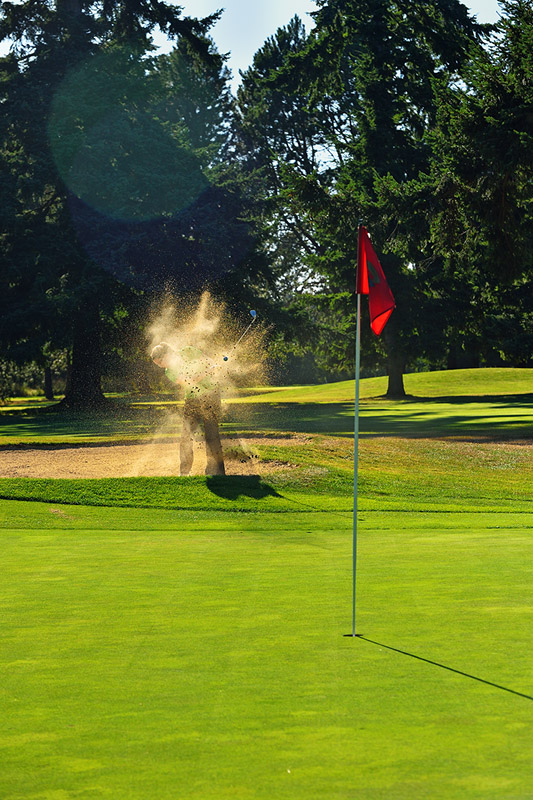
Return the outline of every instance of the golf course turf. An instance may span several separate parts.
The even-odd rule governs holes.
[[[352,449],[349,384],[281,389],[242,397],[225,428],[262,432],[261,459],[290,463],[290,469],[239,478],[0,479],[0,523],[3,546],[1,679],[0,796],[4,800],[57,800],[111,798],[119,800],[244,799],[285,800],[383,800],[479,798],[533,799],[533,676],[532,672],[533,498],[533,402],[527,370],[471,370],[405,376],[410,400],[396,403],[377,397],[385,389],[378,378],[363,384],[356,639],[345,635],[351,632]],[[7,407],[0,420],[4,441],[14,446],[99,440],[103,426],[80,415],[67,418],[23,402]],[[149,405],[138,404],[102,431],[109,441],[149,436]],[[308,440],[285,447],[268,443],[272,435],[307,434]]]

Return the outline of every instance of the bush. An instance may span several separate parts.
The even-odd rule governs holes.
[[[44,367],[34,361],[23,364],[18,364],[11,360],[0,360],[0,399],[3,401],[10,397],[19,396],[32,396],[44,394]],[[51,369],[55,392],[61,394],[65,385],[67,365],[67,356],[66,351],[56,351],[48,356],[48,362]]]

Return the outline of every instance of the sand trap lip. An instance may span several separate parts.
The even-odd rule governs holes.
[[[100,444],[71,446],[7,447],[0,452],[0,477],[62,478],[150,477],[179,475],[179,443],[175,441],[127,444]],[[262,474],[294,468],[290,463],[263,460],[257,455],[256,445],[266,443],[264,438],[229,439],[224,441],[226,475]],[[194,462],[191,474],[204,475],[206,460],[204,443],[197,441],[194,450]],[[268,444],[289,446],[298,442],[300,437],[277,439],[268,439]]]

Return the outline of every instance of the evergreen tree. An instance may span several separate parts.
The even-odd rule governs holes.
[[[295,217],[307,233],[301,261],[322,277],[321,295],[315,293],[310,302],[331,320],[337,318],[337,334],[330,354],[345,366],[352,358],[355,301],[353,296],[358,221],[363,217],[371,231],[398,306],[384,332],[383,342],[374,342],[372,347],[385,347],[390,396],[404,395],[402,373],[408,361],[423,353],[429,340],[423,327],[430,322],[433,295],[423,268],[429,256],[414,239],[420,225],[403,199],[409,194],[409,186],[430,169],[431,150],[426,133],[436,124],[437,106],[435,86],[456,82],[480,33],[461,2],[369,0],[319,0],[315,27],[305,42],[284,50],[280,66],[275,65],[275,48],[271,45],[269,68],[250,76],[256,95],[262,96],[262,108],[276,110],[279,96],[290,95],[285,107],[297,118],[294,103],[311,133],[297,141],[313,158],[295,158],[291,139],[283,138],[288,126],[281,116],[278,130],[260,148],[276,167],[281,187],[276,196],[278,217]],[[251,129],[257,124],[253,104],[240,94],[241,113]],[[401,221],[390,217],[390,196],[405,215]],[[278,50],[284,39],[278,31]]]
[[[209,70],[220,64],[205,34],[217,14],[200,21],[181,17],[180,8],[164,2],[61,0],[30,0],[19,4],[3,3],[0,21],[0,40],[11,40],[12,52],[1,61],[3,120],[0,148],[6,179],[2,212],[6,233],[1,242],[4,317],[3,340],[14,347],[31,340],[39,348],[47,341],[68,338],[72,346],[72,378],[65,402],[72,406],[101,404],[101,313],[109,315],[124,290],[96,256],[104,250],[106,235],[116,252],[117,238],[112,225],[166,218],[190,205],[190,195],[198,196],[207,184],[197,155],[179,143],[167,120],[159,123],[152,97],[162,83],[150,77],[152,34],[156,27],[200,55]],[[90,215],[95,227],[84,240]],[[173,180],[172,170],[179,167],[182,180]]]
[[[305,27],[296,15],[285,27],[281,28],[255,53],[252,66],[243,73],[238,93],[233,127],[236,156],[245,171],[255,202],[251,203],[251,214],[255,214],[264,237],[264,246],[273,269],[274,283],[270,289],[271,302],[279,309],[276,318],[278,333],[277,347],[282,352],[287,348],[300,355],[312,347],[319,361],[327,366],[333,363],[325,357],[324,335],[327,339],[328,328],[312,306],[327,288],[320,267],[320,258],[325,251],[317,237],[314,215],[306,202],[300,202],[292,187],[294,180],[310,178],[320,170],[325,154],[326,142],[322,130],[336,116],[325,102],[310,109],[308,92],[300,91],[298,75],[284,75],[284,65],[293,57],[303,52],[307,42]]]
[[[447,332],[450,349],[449,366],[464,365],[469,350],[472,363],[508,363],[522,365],[533,356],[533,335],[527,333],[533,272],[532,204],[533,200],[533,119],[531,113],[533,98],[533,10],[530,3],[519,0],[506,0],[501,4],[502,15],[485,50],[477,52],[465,77],[465,87],[444,92],[441,98],[439,122],[433,137],[433,170],[428,185],[434,198],[431,210],[433,247],[442,257],[451,313]]]

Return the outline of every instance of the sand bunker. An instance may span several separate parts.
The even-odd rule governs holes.
[[[135,444],[59,447],[25,449],[7,448],[0,452],[0,477],[67,478],[90,478],[152,476],[179,476],[179,442],[173,441]],[[224,440],[226,475],[266,474],[275,471],[290,469],[293,465],[284,462],[262,460],[255,451],[256,444],[265,444],[265,439]],[[194,462],[191,474],[199,475],[204,473],[206,461],[205,446],[201,441],[195,443]],[[269,444],[289,446],[297,440],[285,439],[268,439]]]

